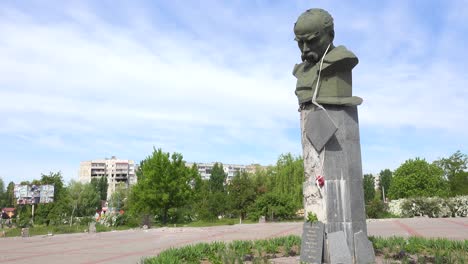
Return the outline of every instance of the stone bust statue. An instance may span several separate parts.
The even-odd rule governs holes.
[[[317,93],[316,102],[320,104],[331,105],[348,105],[346,106],[359,105],[362,103],[362,99],[358,97],[352,96],[352,80],[351,71],[358,63],[358,58],[350,51],[343,46],[334,47],[333,42],[335,33],[333,19],[327,11],[317,8],[310,9],[301,14],[294,26],[295,41],[297,41],[301,54],[302,63],[296,64],[293,71],[293,75],[297,78],[296,93],[300,105],[310,103],[315,90],[319,67],[319,63],[326,50],[327,53],[323,59],[319,88]]]
[[[375,263],[375,256],[372,245],[368,240],[364,202],[359,127],[357,106],[362,103],[362,99],[352,95],[352,70],[358,63],[358,58],[343,46],[334,47],[333,42],[335,36],[333,19],[329,13],[322,9],[310,9],[301,14],[294,25],[294,34],[300,50],[302,62],[294,67],[293,74],[297,79],[295,92],[300,106],[301,141],[303,149],[304,175],[303,191],[305,215],[313,212],[324,225],[326,244],[323,260],[319,257],[314,261],[308,262],[307,253],[301,254],[301,261],[308,263]],[[303,245],[324,243],[323,240],[313,241],[303,232]],[[347,249],[341,242],[346,241]],[[338,247],[341,254],[336,254]]]

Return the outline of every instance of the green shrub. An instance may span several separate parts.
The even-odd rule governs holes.
[[[445,239],[430,239],[418,237],[403,238],[399,237],[384,238],[378,237],[370,237],[369,239],[372,241],[375,251],[385,255],[386,259],[404,252],[407,254],[416,255],[417,259],[417,263],[467,263],[468,259],[468,240],[461,241],[457,241]],[[404,263],[411,263],[408,258],[407,262],[401,262]],[[409,257],[406,254],[405,257]]]
[[[117,214],[115,218],[114,225],[115,226],[123,226],[127,224],[129,219],[129,218],[128,214],[124,214],[126,213],[122,214]]]
[[[242,241],[236,240],[229,244],[228,248],[240,255],[243,256],[248,254],[252,251],[253,245],[252,241]]]
[[[274,220],[280,220],[290,219],[294,218],[297,209],[294,204],[286,195],[275,193],[267,193],[257,198],[254,204],[252,204],[250,208],[248,218],[257,221],[261,216],[265,216],[267,220],[273,221]]]
[[[92,222],[95,221],[94,217],[90,216],[92,217],[82,217],[76,218],[76,222],[80,224],[80,225],[87,226]]]
[[[376,199],[372,200],[366,205],[366,212],[367,218],[373,218],[375,219],[380,218],[384,218],[387,213],[387,208],[384,202],[379,200],[374,200]]]
[[[311,212],[308,212],[307,218],[307,222],[312,223],[314,223],[318,221],[318,218],[316,214]]]

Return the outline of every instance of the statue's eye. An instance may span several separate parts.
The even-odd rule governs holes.
[[[314,38],[315,39],[307,40],[303,41],[302,45],[305,46],[310,47],[308,48],[312,47],[315,47],[318,43],[319,42],[318,39]]]

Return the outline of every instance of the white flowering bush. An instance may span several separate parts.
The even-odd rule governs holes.
[[[438,213],[436,216],[432,216],[435,217],[454,217],[456,216],[454,212],[452,211],[453,207],[453,199],[445,199],[434,197],[436,198],[431,198],[437,203],[439,208]]]
[[[459,196],[452,198],[452,207],[453,205],[452,211],[455,215],[456,216],[466,217],[468,214],[468,196]]]
[[[431,197],[411,198],[395,200],[389,203],[389,212],[396,215],[406,217],[424,216],[433,217],[466,217],[468,213],[468,196],[458,196],[449,198]]]
[[[393,200],[388,203],[388,210],[391,214],[399,216],[402,216],[402,211],[401,206],[405,199],[399,199],[397,200]]]
[[[119,226],[126,225],[128,221],[128,215],[126,214],[121,214],[113,212],[109,212],[106,214],[102,215],[99,221],[100,224],[107,227],[115,227]]]
[[[105,226],[108,227],[115,226],[116,221],[117,217],[116,214],[112,213],[107,213],[102,215],[99,221],[100,224]]]

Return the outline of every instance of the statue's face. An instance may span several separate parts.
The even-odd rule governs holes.
[[[301,52],[301,57],[303,61],[307,61],[314,64],[320,61],[326,50],[329,44],[331,44],[333,40],[333,34],[329,31],[321,31],[319,32],[313,31],[309,32],[301,32],[302,34],[296,34],[296,40],[298,43],[299,48]]]

